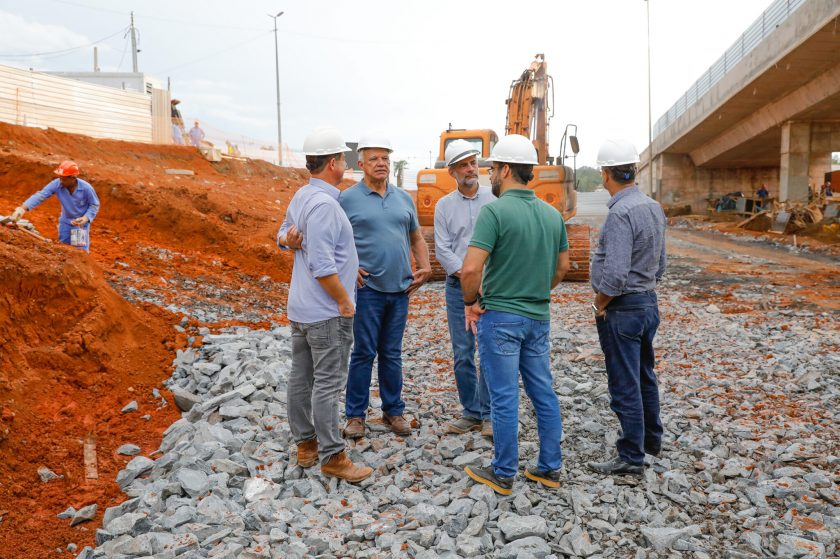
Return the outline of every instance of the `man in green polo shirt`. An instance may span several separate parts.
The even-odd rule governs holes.
[[[526,469],[524,477],[548,487],[559,488],[562,424],[557,396],[553,390],[549,356],[550,292],[562,279],[569,268],[568,244],[564,222],[559,212],[538,198],[527,185],[533,178],[533,166],[538,163],[536,150],[528,139],[519,135],[508,135],[497,143],[489,159],[492,190],[499,199],[484,206],[479,214],[461,273],[461,278],[467,323],[477,332],[480,357],[490,394],[494,441],[494,458],[490,468],[466,467],[465,472],[477,482],[486,484],[502,495],[510,495],[518,467],[518,432],[519,374],[536,411],[540,449],[537,464]]]

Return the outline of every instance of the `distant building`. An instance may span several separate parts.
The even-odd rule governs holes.
[[[142,73],[124,72],[43,72],[52,75],[119,89],[151,94],[153,89],[166,89],[165,84],[162,80],[153,76]]]

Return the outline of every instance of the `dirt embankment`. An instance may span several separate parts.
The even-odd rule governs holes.
[[[0,548],[21,557],[43,557],[45,550],[72,543],[89,544],[94,531],[83,527],[69,528],[69,521],[54,516],[69,506],[99,505],[99,520],[105,508],[124,499],[113,480],[127,459],[114,454],[118,445],[131,442],[147,452],[155,449],[163,430],[178,417],[174,406],[152,396],[152,389],[158,387],[171,361],[174,347],[185,340],[177,340],[171,325],[173,317],[132,307],[107,284],[98,265],[78,249],[55,244],[47,245],[20,232],[0,231],[0,448],[0,534]],[[91,435],[97,443],[99,480],[85,480],[82,440]],[[36,470],[42,465],[64,478],[42,483]],[[139,403],[139,411],[122,415],[121,409],[133,399]]]
[[[272,240],[295,188],[308,180],[305,171],[281,169],[260,161],[209,163],[190,148],[109,141],[0,123],[0,214],[7,214],[53,178],[52,171],[60,160],[73,159],[81,165],[82,177],[92,183],[101,200],[101,210],[92,227],[92,254],[62,245],[43,243],[19,231],[0,228],[0,548],[0,557],[48,557],[69,543],[90,546],[105,509],[125,499],[114,478],[130,457],[115,454],[120,445],[133,442],[146,456],[157,448],[162,433],[179,415],[165,390],[158,398],[152,394],[170,374],[175,348],[188,344],[186,336],[174,328],[180,317],[162,309],[173,296],[244,308],[252,304],[256,277],[261,279],[266,316],[285,299],[285,292],[273,288],[289,278],[290,259],[275,248]],[[60,207],[54,198],[26,215],[46,237],[55,239]],[[99,505],[96,521],[72,527],[55,516],[69,506],[77,508],[93,503]],[[99,480],[85,480],[82,440],[93,435],[97,445]],[[157,305],[126,301],[129,288],[138,293],[162,293]],[[36,472],[41,465],[64,477],[43,484]],[[168,175],[165,169],[188,169],[194,176]],[[122,414],[121,409],[135,399],[139,411]]]

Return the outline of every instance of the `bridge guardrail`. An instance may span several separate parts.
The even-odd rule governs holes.
[[[654,138],[658,136],[725,76],[727,72],[731,69],[747,55],[795,11],[804,4],[807,0],[775,0],[762,14],[724,53],[674,104],[668,111],[655,122],[652,134]]]

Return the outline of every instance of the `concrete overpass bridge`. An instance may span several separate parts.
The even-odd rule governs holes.
[[[664,204],[692,205],[693,211],[705,211],[707,198],[733,191],[754,192],[761,183],[767,183],[771,194],[783,201],[806,201],[810,185],[821,186],[825,172],[831,171],[831,151],[840,151],[840,0],[775,0],[744,34],[692,86],[654,126],[652,144],[643,153],[639,181],[641,188],[650,189],[649,174],[653,170],[652,195]]]

